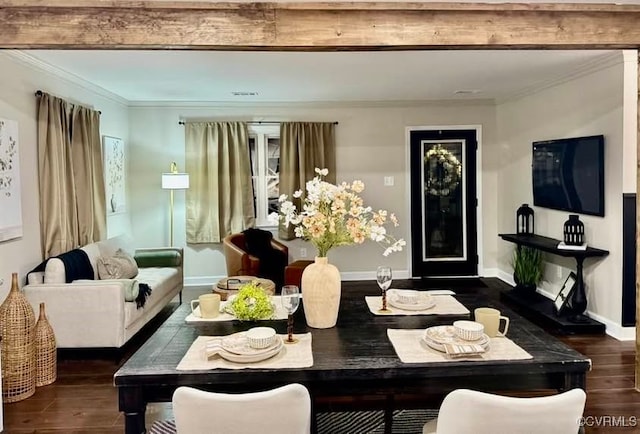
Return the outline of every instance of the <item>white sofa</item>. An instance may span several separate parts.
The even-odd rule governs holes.
[[[86,252],[94,270],[94,280],[79,280],[69,283],[65,283],[64,263],[58,258],[52,258],[47,262],[44,272],[33,272],[28,275],[28,283],[23,289],[37,316],[39,303],[44,302],[48,319],[54,331],[58,348],[120,348],[175,297],[183,288],[183,252],[181,248],[136,249],[135,253],[127,248],[128,241],[124,236],[90,244],[80,248]],[[152,293],[147,297],[144,307],[138,308],[135,301],[125,301],[125,292],[131,280],[98,280],[96,263],[100,256],[113,256],[119,248],[136,255],[137,261],[140,254],[173,255],[168,267],[161,263],[162,259],[154,261],[158,266],[144,267],[140,265],[138,274],[134,279],[151,287]]]

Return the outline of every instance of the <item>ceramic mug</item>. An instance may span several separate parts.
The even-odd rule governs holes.
[[[508,330],[509,324],[509,318],[501,315],[499,310],[491,308],[475,308],[474,314],[476,322],[481,323],[484,327],[484,333],[490,337],[505,336]],[[500,332],[500,321],[504,319],[504,329]]]
[[[199,296],[197,300],[191,300],[191,309],[194,315],[203,318],[214,318],[218,316],[220,312],[220,294],[204,294]],[[199,305],[200,309],[200,315],[196,312],[194,304]]]

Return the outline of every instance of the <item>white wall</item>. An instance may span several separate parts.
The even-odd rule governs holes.
[[[493,161],[495,137],[495,107],[491,104],[463,105],[459,103],[403,106],[371,105],[322,105],[286,104],[270,106],[246,106],[136,107],[131,108],[131,126],[132,164],[130,176],[135,187],[132,191],[132,227],[138,244],[157,246],[167,244],[169,236],[168,193],[160,190],[160,175],[174,160],[184,169],[184,127],[178,124],[179,119],[269,120],[339,121],[336,131],[337,149],[337,180],[362,179],[367,186],[363,195],[366,204],[396,213],[402,225],[393,232],[409,241],[410,219],[410,204],[407,192],[408,172],[405,127],[417,125],[461,125],[478,124],[483,126],[483,152],[486,157],[485,197],[493,197],[497,178]],[[329,251],[330,260],[337,265],[345,278],[373,278],[376,267],[384,263],[392,266],[396,277],[406,277],[410,260],[406,251],[384,258],[381,254],[383,249],[375,243],[367,242],[363,245],[340,247]],[[219,244],[186,246],[186,269],[187,283],[206,283],[214,281],[226,273],[223,256]],[[175,245],[185,246],[184,192],[175,194]],[[494,253],[496,249],[496,207],[487,207],[487,214],[483,219],[488,236],[482,250]],[[312,247],[307,243],[297,240],[289,243],[292,256],[297,260],[300,246]],[[383,176],[395,176],[395,186],[383,187]],[[492,255],[488,254],[485,262],[496,265]],[[310,247],[308,256],[312,258],[315,252]]]
[[[605,217],[580,215],[585,225],[587,244],[611,252],[605,259],[586,259],[585,264],[585,282],[588,301],[588,311],[619,325],[621,321],[622,277],[622,234],[623,116],[623,66],[621,53],[618,60],[598,71],[518,100],[502,104],[497,107],[497,118],[501,149],[498,179],[498,232],[515,233],[515,211],[523,203],[533,204],[531,172],[532,141],[603,134],[605,138]],[[545,279],[541,289],[555,296],[568,273],[575,270],[575,260],[546,254],[547,263]],[[563,224],[568,216],[568,212],[535,207],[535,232],[540,235],[562,239]],[[510,264],[514,245],[500,240],[497,260],[501,271],[510,275],[512,271]],[[627,159],[627,165],[635,166],[635,160]]]
[[[0,242],[0,280],[5,281],[0,287],[0,300],[4,299],[9,290],[11,273],[18,272],[22,282],[27,272],[42,261],[40,241],[38,167],[37,154],[36,102],[35,91],[40,90],[62,98],[101,110],[101,134],[120,137],[127,143],[129,129],[127,108],[123,102],[103,91],[80,81],[75,76],[73,81],[61,78],[59,70],[55,73],[51,70],[20,57],[16,57],[11,51],[0,51],[0,74],[2,81],[0,88],[0,117],[17,121],[19,128],[19,153],[20,161],[23,237],[13,240]],[[129,232],[129,218],[126,213],[109,218],[108,224],[109,235]]]

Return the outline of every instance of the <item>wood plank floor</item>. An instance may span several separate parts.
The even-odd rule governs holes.
[[[119,366],[178,305],[172,302],[143,333],[134,339],[121,355],[121,361],[116,361],[112,353],[80,354],[68,353],[62,354],[58,364],[58,379],[54,384],[37,389],[34,396],[18,403],[4,404],[4,433],[99,434],[124,433],[124,421],[118,410],[117,391],[113,384],[113,375]],[[634,363],[635,355],[634,342],[620,342],[608,336],[582,336],[560,336],[565,343],[591,358],[593,362],[593,370],[588,374],[587,385],[588,396],[585,412],[587,425],[584,430],[589,434],[640,433],[640,393],[634,390]],[[155,404],[149,406],[147,413],[148,427],[154,420],[170,417],[170,404]],[[202,289],[187,289],[183,299],[188,301],[205,291]],[[635,416],[638,420],[637,426],[617,427],[622,421],[621,417],[625,417],[624,422],[629,425]],[[501,287],[490,279],[484,279],[491,286]]]

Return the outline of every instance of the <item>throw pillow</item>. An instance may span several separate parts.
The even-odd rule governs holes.
[[[138,268],[135,260],[129,255],[121,249],[118,249],[114,256],[100,256],[97,261],[98,275],[100,279],[130,279],[138,275]]]

